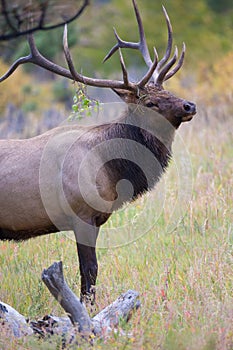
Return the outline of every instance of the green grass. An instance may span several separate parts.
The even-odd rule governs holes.
[[[233,256],[233,153],[232,116],[225,119],[213,112],[211,118],[205,122],[202,112],[193,121],[182,126],[180,133],[186,147],[186,156],[192,165],[192,173],[187,169],[176,170],[184,150],[177,139],[175,159],[161,184],[153,192],[115,214],[100,234],[99,246],[122,245],[117,248],[98,248],[99,272],[97,284],[97,310],[101,309],[118,297],[120,293],[133,288],[140,292],[141,308],[133,316],[129,323],[121,327],[130,333],[129,337],[113,333],[108,339],[96,341],[95,349],[114,349],[221,350],[233,349],[233,280],[232,276]],[[79,276],[75,243],[63,233],[43,237],[18,244],[4,242],[0,243],[0,267],[1,299],[32,319],[41,317],[47,313],[61,315],[63,312],[41,281],[41,271],[55,261],[62,260],[64,264],[64,273],[70,287],[79,295]],[[61,349],[61,339],[51,337],[46,343],[33,339],[9,340],[1,334],[0,349]],[[75,349],[89,348],[87,344],[69,347]],[[130,244],[123,244],[131,241],[134,237],[138,238]],[[119,232],[119,239],[111,238]],[[161,190],[165,194],[161,200]]]

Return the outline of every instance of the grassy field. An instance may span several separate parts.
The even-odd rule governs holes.
[[[192,122],[182,126],[176,141],[174,161],[160,186],[133,205],[128,206],[114,215],[101,234],[98,251],[99,273],[97,284],[97,310],[101,309],[118,297],[120,293],[130,289],[135,289],[140,293],[141,307],[134,315],[129,324],[119,327],[129,332],[131,336],[123,336],[117,333],[105,340],[97,341],[93,348],[113,349],[220,350],[233,349],[233,279],[232,274],[233,254],[233,150],[232,115],[228,117],[224,109],[205,108],[199,108],[199,112]],[[63,233],[44,237],[19,244],[0,242],[0,299],[32,319],[39,318],[48,313],[60,316],[63,312],[43,284],[40,277],[42,270],[55,261],[62,260],[64,264],[64,273],[71,288],[79,295],[79,277],[75,243]],[[47,341],[45,345],[42,341],[35,339],[10,340],[1,333],[0,349],[61,349],[61,341],[55,338]],[[117,235],[118,229],[120,238],[113,244],[122,244],[117,248],[101,248],[111,240],[111,233]],[[184,148],[185,144],[186,168],[180,169],[178,162],[182,165]],[[161,212],[161,187],[164,195]],[[88,348],[87,344],[70,348]],[[125,244],[136,237],[135,241]]]

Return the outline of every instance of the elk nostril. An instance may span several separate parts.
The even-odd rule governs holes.
[[[190,102],[185,102],[183,105],[184,110],[189,113],[191,113],[195,112],[196,108],[194,103]]]
[[[192,111],[191,110],[191,105],[189,103],[185,103],[183,106],[184,110],[188,112]]]

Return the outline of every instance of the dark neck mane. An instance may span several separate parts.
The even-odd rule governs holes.
[[[123,179],[131,183],[131,187],[134,192],[129,195],[127,188],[122,194],[122,202],[130,201],[135,199],[146,191],[152,189],[163,173],[168,165],[171,155],[171,146],[174,135],[174,128],[162,117],[154,113],[150,116],[139,113],[129,113],[129,110],[124,116],[115,122],[98,126],[91,131],[93,138],[91,144],[91,148],[96,145],[104,142],[107,148],[106,152],[112,153],[113,156],[106,162],[103,158],[103,163],[113,184],[117,185]]]

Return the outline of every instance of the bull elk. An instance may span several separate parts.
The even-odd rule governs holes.
[[[185,49],[184,43],[180,58],[176,47],[172,56],[172,28],[165,8],[163,8],[168,32],[168,42],[164,56],[159,60],[155,47],[152,61],[147,45],[142,22],[136,1],[132,0],[139,30],[140,41],[136,43],[122,40],[115,31],[117,43],[104,58],[105,62],[118,50],[123,76],[123,81],[91,78],[80,74],[75,69],[68,46],[67,35],[67,27],[64,28],[63,44],[65,56],[69,70],[53,63],[40,54],[31,33],[28,38],[31,53],[27,56],[19,58],[0,79],[2,81],[8,78],[20,64],[31,62],[54,73],[86,85],[112,89],[125,103],[124,111],[117,120],[93,126],[62,125],[36,137],[22,140],[0,140],[0,239],[19,241],[64,230],[73,230],[76,238],[81,278],[81,296],[90,296],[94,300],[94,288],[96,281],[98,268],[95,247],[100,226],[104,224],[115,210],[121,207],[123,203],[132,201],[153,187],[167,167],[171,156],[171,147],[175,131],[182,122],[190,121],[196,112],[195,104],[175,96],[163,88],[163,83],[174,75],[181,67],[184,61]],[[137,82],[130,81],[121,50],[124,48],[135,49],[140,51],[148,69],[144,76]],[[120,192],[118,186],[123,180],[131,183],[131,190],[124,188]]]

